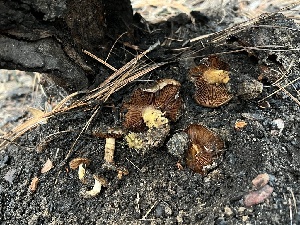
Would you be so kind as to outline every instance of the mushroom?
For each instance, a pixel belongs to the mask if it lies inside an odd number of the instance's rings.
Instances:
[[[90,160],[86,158],[76,158],[72,160],[71,160],[69,164],[70,168],[74,170],[78,168],[78,175],[81,182],[85,183],[85,178],[84,180],[85,172],[85,167],[89,165],[91,160]]]
[[[92,189],[88,191],[83,191],[80,193],[84,196],[82,197],[88,198],[97,196],[100,193],[102,186],[107,187],[108,183],[108,181],[104,178],[100,176],[95,175],[93,176],[95,180],[95,181],[94,185]]]
[[[105,128],[95,127],[97,128],[93,128],[92,134],[97,137],[103,138],[107,139],[105,140],[104,159],[106,164],[109,164],[114,165],[114,156],[115,146],[115,142],[117,138],[121,138],[123,135],[123,131],[119,128]]]
[[[165,124],[165,125],[158,128],[153,127],[144,132],[134,133],[136,132],[130,132],[125,136],[125,140],[126,140],[129,147],[132,148],[136,149],[137,151],[143,155],[150,150],[153,149],[160,147],[164,142],[165,139],[169,133],[170,129],[170,127],[169,123]]]
[[[151,107],[156,110],[160,110],[163,115],[172,121],[176,121],[179,117],[181,113],[183,106],[183,101],[179,94],[180,84],[178,81],[171,79],[163,79],[158,81],[155,85],[147,88],[139,88],[134,91],[129,101],[125,102],[123,105],[123,110],[126,112],[123,124],[126,129],[130,131],[137,132],[143,131],[147,128],[143,118],[143,112],[146,108]]]
[[[189,73],[189,77],[194,83],[196,88],[194,98],[198,104],[207,107],[212,107],[210,108],[218,107],[228,102],[233,96],[229,93],[225,84],[230,80],[229,76],[228,65],[215,56],[211,56],[208,58],[204,59],[202,63],[198,66],[191,69]]]
[[[215,85],[208,84],[205,80],[201,79],[198,79],[195,83],[196,88],[194,96],[194,98],[198,104],[207,107],[214,108],[223,105],[232,99],[233,96],[230,94],[228,92],[225,85],[223,84],[217,86]]]
[[[187,152],[186,161],[189,168],[191,168],[194,172],[202,174],[202,175],[206,175],[208,171],[213,165],[214,160],[221,154],[224,147],[224,142],[214,133],[207,128],[199,124],[192,124],[184,131],[188,134],[190,141],[190,146]]]
[[[134,148],[143,154],[151,149],[161,146],[170,130],[169,120],[176,121],[180,115],[183,106],[183,102],[179,94],[180,83],[178,81],[169,79],[158,80],[155,85],[147,88],[139,88],[133,92],[131,99],[123,105],[123,109],[127,109],[123,125],[129,132],[125,137],[126,140],[130,148]]]

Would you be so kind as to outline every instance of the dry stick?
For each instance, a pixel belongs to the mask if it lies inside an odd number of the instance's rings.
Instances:
[[[128,78],[121,83],[120,82],[120,86],[116,89],[116,91],[127,85],[129,83],[135,80],[151,71],[159,67],[168,63],[169,62],[165,62],[163,63],[159,63],[155,65],[149,67],[143,70]]]
[[[297,214],[298,213],[297,210],[297,205],[295,197],[292,189],[291,188],[289,189],[292,195],[293,203],[294,203],[295,213]]]
[[[283,87],[282,88],[279,84],[275,85],[280,88],[279,91],[281,89],[283,91],[293,99],[291,100],[294,100],[299,106],[300,104],[299,100],[295,97],[288,91]]]
[[[100,86],[90,91],[94,93],[93,95],[88,95],[86,99],[88,101],[92,100],[93,99],[97,99],[97,100],[101,99],[101,95],[109,89],[110,90],[109,94],[102,98],[107,100],[107,99],[110,95],[116,91],[116,89],[119,90],[118,84],[123,78],[128,76],[131,77],[136,77],[135,80],[139,77],[132,75],[131,74],[131,70],[134,68],[138,68],[139,63],[138,65],[139,60],[149,52],[159,45],[159,41],[153,45],[149,47],[146,51],[143,52],[127,63],[122,67],[105,80]],[[148,72],[149,72],[154,69],[149,69]],[[130,79],[130,81],[133,81],[134,79]],[[111,85],[106,86],[108,85],[107,84],[111,83]],[[162,64],[155,64],[158,65],[164,65]],[[156,68],[159,66],[153,66]],[[122,81],[121,84],[123,84],[124,83]],[[114,80],[114,82],[110,81]]]
[[[155,201],[155,202],[146,213],[142,218],[142,219],[139,220],[148,220],[146,218],[148,215],[157,204],[158,202],[158,200]]]
[[[142,172],[140,168],[137,166],[130,160],[126,157],[124,158],[131,163],[135,168],[139,170],[139,172]]]
[[[290,217],[290,225],[293,225],[293,213],[291,200],[289,197],[289,203]]]

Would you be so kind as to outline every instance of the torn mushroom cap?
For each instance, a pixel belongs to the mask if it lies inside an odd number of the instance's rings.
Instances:
[[[232,95],[228,93],[226,86],[224,84],[218,85],[219,86],[209,84],[205,81],[202,79],[198,79],[195,83],[196,88],[194,96],[194,98],[198,104],[207,107],[213,108],[218,107],[226,103],[231,100],[233,96]]]
[[[212,56],[205,60],[208,61],[190,70],[189,75],[191,79],[194,83],[196,88],[194,98],[198,104],[207,107],[212,107],[210,108],[218,107],[226,103],[233,97],[228,91],[225,84],[229,81],[229,72],[224,68],[228,69],[228,65],[216,57]]]
[[[75,170],[76,169],[82,164],[89,165],[91,161],[92,160],[90,160],[86,158],[82,158],[78,157],[80,158],[76,158],[70,161],[69,165],[71,169]]]
[[[95,175],[94,176],[95,182],[93,187],[92,190],[88,191],[82,193],[84,197],[88,198],[90,197],[94,197],[98,195],[100,193],[102,186],[106,187],[108,184],[107,180],[105,178]]]
[[[211,84],[215,84],[226,83],[229,81],[229,65],[221,60],[220,58],[214,55],[212,55],[207,58],[202,59],[201,64],[197,66],[192,68],[189,73],[190,79],[193,81],[197,80],[200,76],[202,79],[204,75],[207,82]]]
[[[170,79],[164,79],[162,80],[158,80],[156,84],[148,88],[140,88],[134,91],[131,98],[128,102],[123,105],[123,109],[127,110],[123,124],[126,129],[132,131],[142,131],[146,128],[146,124],[144,122],[142,114],[144,109],[151,106],[165,114],[165,116],[172,121],[176,121],[180,115],[181,111],[183,107],[183,102],[179,94],[180,84],[178,81]]]
[[[73,170],[78,168],[78,176],[80,180],[80,181],[84,182],[85,170],[85,166],[89,165],[91,160],[90,160],[86,158],[76,158],[71,161],[70,161],[69,165],[72,170],[73,168]]]
[[[190,139],[190,146],[187,152],[187,159],[186,157],[188,167],[194,171],[194,172],[199,173],[206,176],[207,169],[220,154],[221,154],[224,147],[224,142],[215,134],[204,126],[197,124],[191,124],[185,131],[188,135]]]
[[[166,135],[168,135],[170,128],[168,119],[165,116],[160,110],[156,109],[152,106],[147,106],[149,107],[144,108],[142,112],[142,117],[145,123],[148,128],[146,131],[137,133],[131,132],[127,135],[125,137],[129,147],[134,149],[139,150],[139,152],[143,154],[149,150],[160,146],[164,142]]]

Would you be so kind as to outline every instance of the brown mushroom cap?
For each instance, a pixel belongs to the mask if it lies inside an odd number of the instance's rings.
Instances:
[[[181,97],[179,97],[180,82],[175,81],[173,83],[165,85],[158,93],[155,97],[154,100],[154,104],[153,102],[154,107],[160,109],[161,111],[166,113],[166,117],[170,119],[172,121],[176,121],[180,115],[181,110],[183,106],[183,101]]]
[[[225,85],[229,79],[228,64],[222,61],[216,56],[211,56],[208,58],[204,59],[202,63],[198,66],[191,69],[189,73],[190,78],[194,83],[196,88],[194,98],[198,104],[207,107],[212,107],[210,108],[218,107],[228,102],[233,96],[229,94],[227,89]]]
[[[126,129],[132,131],[139,132],[145,130],[146,126],[143,120],[142,115],[143,110],[147,107],[152,106],[156,109],[161,110],[162,113],[165,113],[166,117],[172,121],[176,121],[180,115],[180,113],[183,107],[183,102],[179,94],[180,84],[178,81],[171,79],[165,79],[159,80],[156,84],[148,88],[139,88],[133,92],[131,99],[123,105],[123,109],[127,110],[123,124]]]
[[[73,169],[73,170],[78,168],[80,164],[84,164],[89,165],[91,161],[92,160],[90,160],[86,158],[76,158],[72,160],[71,160],[69,164],[70,168]]]
[[[106,127],[106,126],[104,127],[93,127],[92,131],[92,135],[96,137],[103,138],[121,138],[123,135],[124,134],[122,129],[118,127],[112,128]]]
[[[195,83],[196,88],[194,96],[195,101],[200,105],[207,107],[213,108],[218,107],[226,103],[230,100],[231,100],[233,96],[232,95],[228,93],[226,86],[223,84],[218,85],[218,86],[211,84],[207,83],[206,81],[202,79],[198,79]]]
[[[186,157],[188,167],[192,169],[195,172],[205,175],[207,171],[205,167],[211,165],[216,158],[221,154],[224,147],[224,142],[215,134],[204,126],[197,124],[191,124],[185,131],[188,135],[190,139],[191,144],[187,152],[187,159]]]

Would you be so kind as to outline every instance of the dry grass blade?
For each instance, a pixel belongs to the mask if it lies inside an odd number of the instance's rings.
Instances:
[[[103,60],[99,58],[93,54],[85,50],[83,50],[83,52],[96,60],[103,64],[109,68],[114,71],[117,71],[117,69],[116,69],[112,66]]]
[[[291,85],[297,81],[300,80],[300,77],[297,78],[289,82],[283,86],[282,86],[277,82],[275,82],[275,87],[276,85],[279,89],[275,91],[267,96],[260,100],[258,101],[261,102],[269,98],[275,94],[281,91],[283,91],[293,99],[296,103],[300,105],[300,103],[298,99],[288,92],[285,88]]]

